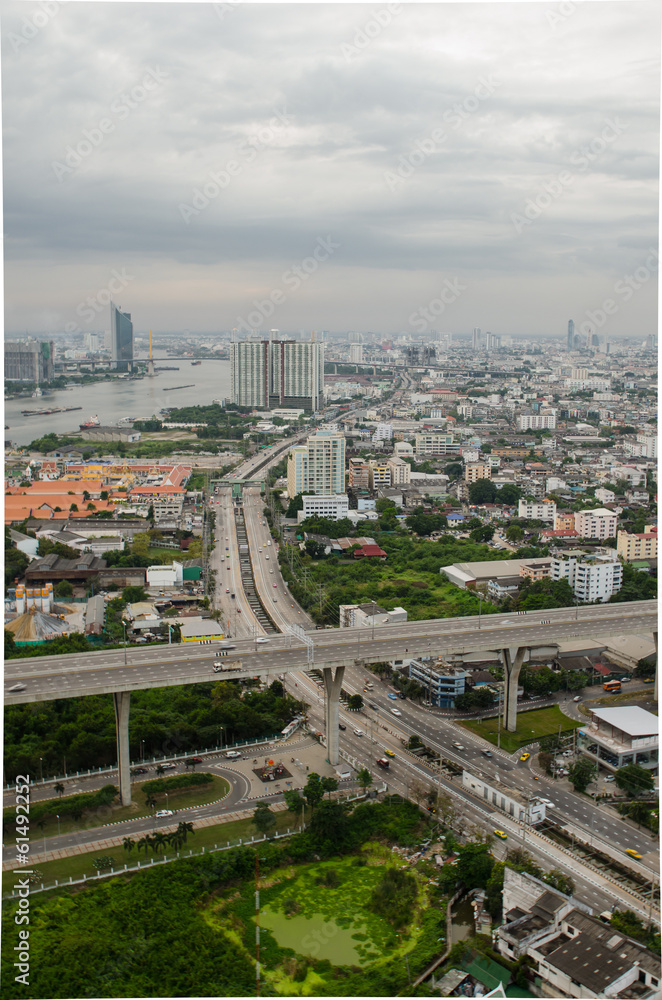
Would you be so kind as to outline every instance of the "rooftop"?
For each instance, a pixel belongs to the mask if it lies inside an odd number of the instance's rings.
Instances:
[[[659,727],[658,717],[638,706],[624,706],[602,709],[592,709],[592,715],[600,721],[612,726],[633,737],[654,735],[658,733]]]

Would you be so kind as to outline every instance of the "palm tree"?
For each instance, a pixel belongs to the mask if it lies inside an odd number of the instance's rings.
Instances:
[[[148,844],[147,841],[147,837],[144,836],[138,840],[136,845],[138,854],[141,848],[144,848],[146,856]]]
[[[151,794],[146,797],[145,802],[148,808],[153,809],[157,803],[157,801],[154,795],[155,794]]]
[[[192,822],[180,822],[177,829],[177,833],[181,835],[184,843],[186,843],[187,839],[188,833],[195,833]]]
[[[168,843],[168,836],[161,832],[157,832],[151,839],[152,843],[151,844],[155,854],[158,854],[163,847],[164,850]]]
[[[160,775],[164,774],[164,769],[161,764],[158,764],[155,769],[156,773],[160,776]]]
[[[58,782],[54,785],[54,789],[59,796],[63,795],[65,790],[65,786],[62,783]]]
[[[123,838],[123,848],[126,850],[129,857],[134,846],[136,846],[136,843],[132,837],[128,836],[128,837]]]

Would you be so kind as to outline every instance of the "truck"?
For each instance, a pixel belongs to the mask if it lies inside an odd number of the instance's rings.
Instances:
[[[234,671],[240,669],[235,663],[229,663],[222,661],[213,661],[213,668],[214,672],[229,671]]]
[[[384,758],[380,758],[376,760],[376,765],[384,769],[389,769],[390,763],[388,759]]]
[[[374,689],[374,684],[371,682],[369,678],[365,678],[365,688],[370,691]]]

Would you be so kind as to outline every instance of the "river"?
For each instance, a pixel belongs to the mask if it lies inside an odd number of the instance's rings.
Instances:
[[[5,431],[5,439],[23,447],[48,432],[67,434],[78,432],[79,425],[93,415],[98,417],[101,425],[116,425],[121,417],[150,418],[166,407],[210,404],[214,398],[229,398],[231,391],[231,364],[229,360],[205,360],[193,367],[187,359],[173,359],[162,363],[178,367],[179,371],[163,371],[137,381],[122,380],[96,383],[64,390],[57,390],[41,397],[6,400],[4,422],[10,426]],[[35,416],[21,416],[22,409],[38,409],[56,406],[79,406],[83,408],[72,412]],[[169,387],[188,386],[184,388],[166,391]]]

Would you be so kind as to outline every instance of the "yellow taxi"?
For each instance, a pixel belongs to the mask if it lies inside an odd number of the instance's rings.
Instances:
[[[385,755],[389,757],[393,757],[396,755],[395,754],[392,750],[388,749],[387,749],[385,750],[384,751]]]
[[[633,849],[627,849],[626,848],[625,853],[635,859],[640,860],[642,857],[642,855]]]
[[[493,831],[496,836],[503,840],[507,839],[507,835],[504,831],[496,829]]]
[[[528,752],[521,755],[520,758],[521,761],[525,761],[530,758],[530,754]]]

